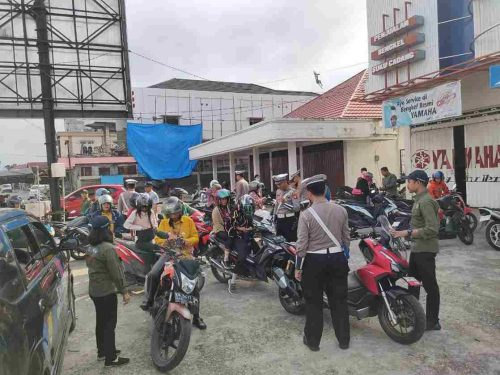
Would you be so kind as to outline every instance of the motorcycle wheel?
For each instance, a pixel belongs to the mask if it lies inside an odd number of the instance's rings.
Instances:
[[[487,226],[485,231],[486,235],[486,239],[489,245],[494,249],[498,251],[500,251],[500,222],[496,221],[491,221]]]
[[[305,303],[303,299],[299,300],[289,296],[283,291],[280,288],[278,292],[279,294],[279,299],[282,306],[288,313],[295,315],[303,315],[305,312]]]
[[[167,372],[179,365],[186,353],[189,345],[192,325],[190,320],[186,319],[175,311],[172,314],[169,322],[165,322],[165,316],[166,312],[164,308],[159,314],[154,325],[151,340],[151,355],[154,366],[161,372]],[[175,350],[172,356],[168,354]]]
[[[396,325],[393,324],[389,316],[389,311],[383,300],[380,301],[378,312],[379,321],[385,333],[393,340],[401,344],[408,345],[417,342],[422,336],[426,327],[426,319],[424,310],[417,299],[413,296],[408,294],[404,294],[395,299],[387,297],[393,311],[396,315],[397,321]]]
[[[219,270],[216,266],[212,265],[211,266],[211,270],[214,276],[220,283],[227,284],[228,282],[231,278],[231,274],[229,273],[225,273]],[[219,248],[215,246],[213,246],[208,250],[207,254],[209,254],[209,258],[213,258],[212,259],[220,264],[222,264],[223,258],[223,251]]]
[[[467,215],[466,213],[466,217],[469,223],[469,225],[473,233],[475,231],[478,225],[478,220],[476,216],[472,213],[468,213]]]
[[[471,228],[467,219],[465,219],[460,223],[460,227],[457,234],[458,238],[466,245],[470,245],[473,244],[474,236],[473,237],[473,232]]]
[[[70,251],[71,257],[72,257],[76,260],[81,260],[85,259],[85,251],[82,251],[79,247],[78,249]]]

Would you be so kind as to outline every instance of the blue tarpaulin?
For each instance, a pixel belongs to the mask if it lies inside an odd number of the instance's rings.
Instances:
[[[124,182],[124,176],[122,175],[114,175],[110,176],[101,176],[101,184],[106,185],[110,185],[117,184],[122,185]]]
[[[137,162],[139,167],[139,171],[154,179],[171,179],[182,178],[190,175],[196,166],[196,161],[189,160],[189,148],[202,143],[202,124],[196,125],[184,126],[164,124],[138,124],[129,122],[127,125],[127,143],[129,152],[133,155]]]

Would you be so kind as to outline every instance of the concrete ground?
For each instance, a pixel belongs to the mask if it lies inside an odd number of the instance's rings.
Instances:
[[[303,317],[292,316],[283,310],[277,296],[277,287],[274,283],[238,282],[238,295],[229,295],[226,290],[209,272],[206,285],[202,293],[202,315],[208,325],[208,330],[201,332],[193,327],[190,346],[184,360],[170,374],[274,374],[323,374],[327,375],[346,374],[427,374],[431,375],[466,374],[500,374],[500,254],[489,247],[484,237],[484,231],[478,228],[473,246],[465,246],[458,240],[441,241],[441,251],[437,259],[438,279],[441,290],[441,319],[443,330],[439,332],[426,332],[420,341],[410,346],[403,346],[391,340],[383,331],[376,317],[360,321],[351,318],[351,348],[345,351],[338,348],[328,312],[324,312],[325,326],[320,352],[313,353],[302,344]],[[65,358],[63,374],[156,374],[149,355],[150,335],[150,317],[139,308],[143,295],[134,296],[129,306],[119,306],[119,320],[117,330],[117,347],[122,350],[123,355],[131,358],[131,364],[118,369],[105,369],[102,362],[97,362],[94,336],[95,318],[94,307],[87,294],[88,280],[84,262],[74,262],[78,322],[76,329],[70,337]],[[363,264],[358,247],[354,244],[350,263],[353,270]]]

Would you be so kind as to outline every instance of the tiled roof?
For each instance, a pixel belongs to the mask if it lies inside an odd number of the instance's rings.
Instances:
[[[179,79],[175,78],[150,86],[150,88],[172,89],[177,90],[202,91],[229,92],[239,93],[258,94],[283,95],[308,96],[318,96],[318,93],[297,91],[275,90],[262,86],[254,84],[229,82],[202,80]]]
[[[367,77],[367,72],[364,70],[314,99],[298,108],[284,117],[291,118],[316,119],[356,118],[359,119],[376,119],[381,118],[381,103],[369,103],[362,101],[365,91],[365,84]]]
[[[71,157],[71,166],[80,165],[108,164],[135,164],[136,160],[130,156],[119,156],[115,157]],[[69,159],[66,157],[62,157],[58,159],[58,163],[64,163],[67,169],[69,167]]]

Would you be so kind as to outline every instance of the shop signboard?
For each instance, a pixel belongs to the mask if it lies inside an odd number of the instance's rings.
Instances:
[[[390,99],[383,102],[383,119],[385,128],[395,128],[403,126],[409,126],[431,122],[447,118],[459,116],[462,114],[461,89],[460,80],[435,87],[429,90],[412,93],[406,96]]]

